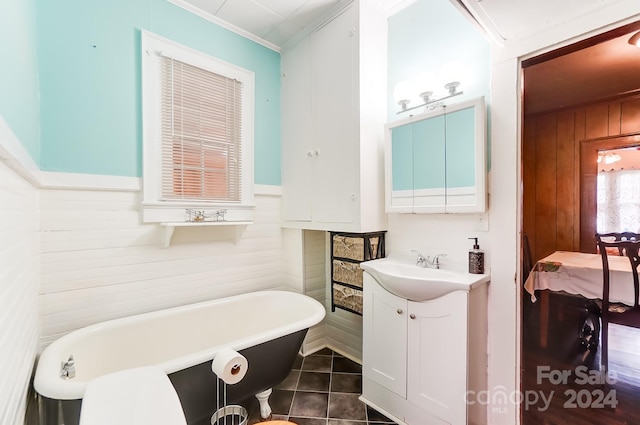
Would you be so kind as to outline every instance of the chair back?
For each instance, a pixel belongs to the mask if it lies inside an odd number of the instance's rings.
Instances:
[[[608,311],[609,302],[610,274],[609,264],[607,248],[617,248],[621,256],[625,256],[629,259],[633,278],[634,292],[634,308],[638,308],[639,302],[640,285],[638,275],[638,268],[640,265],[640,234],[629,232],[622,232],[618,233],[601,233],[595,235],[603,265],[603,302],[602,311]]]

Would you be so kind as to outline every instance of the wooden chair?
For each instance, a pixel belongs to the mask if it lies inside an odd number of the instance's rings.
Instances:
[[[601,339],[602,343],[601,364],[607,371],[608,367],[608,325],[611,323],[640,328],[639,286],[638,269],[640,265],[640,234],[626,232],[622,233],[609,233],[595,234],[603,265],[603,290],[601,314],[602,325],[601,329],[602,333]],[[633,278],[629,283],[634,285],[634,306],[610,302],[609,293],[611,284],[610,279],[609,255],[607,248],[617,248],[620,255],[627,257],[630,262],[631,274]]]
[[[640,234],[631,232],[623,232],[617,233],[601,233],[600,235],[604,240],[609,241],[633,241],[640,240]],[[608,254],[611,255],[615,255],[624,256],[623,247],[609,247]]]

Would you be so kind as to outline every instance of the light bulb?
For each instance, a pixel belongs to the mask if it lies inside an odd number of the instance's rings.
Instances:
[[[414,94],[414,91],[411,82],[407,81],[401,81],[395,84],[393,92],[393,96],[395,100],[399,105],[401,101],[402,102],[406,102],[408,103]]]
[[[425,103],[430,101],[429,97],[435,93],[433,92],[437,86],[437,75],[433,72],[424,72],[416,76],[414,86],[416,91]]]
[[[448,91],[449,89],[449,94],[453,94],[460,85],[464,79],[464,66],[462,62],[458,60],[454,60],[444,63],[440,69],[439,78],[442,84]]]

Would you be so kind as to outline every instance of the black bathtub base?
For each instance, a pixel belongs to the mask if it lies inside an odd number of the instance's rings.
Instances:
[[[248,370],[243,380],[236,384],[226,386],[227,404],[238,404],[245,399],[270,389],[284,380],[290,373],[307,331],[307,329],[300,331],[239,351],[248,360]],[[211,369],[210,361],[168,375],[181,401],[188,424],[196,423],[210,417],[215,411],[218,405],[222,406],[224,402],[224,383],[220,380],[216,389],[217,377]],[[261,402],[261,415],[264,419],[270,415],[267,395],[267,401]],[[263,415],[263,403],[267,403],[269,414]]]
[[[308,329],[304,329],[300,331],[239,351],[248,360],[248,370],[243,380],[233,385],[226,385],[226,404],[237,404],[254,394],[258,398],[262,418],[267,419],[272,413],[267,399],[271,393],[271,388],[284,380],[290,373]],[[168,375],[179,397],[188,424],[197,424],[211,417],[218,407],[224,406],[225,385],[211,369],[211,361],[208,361]],[[65,425],[79,425],[81,405],[82,400],[55,400],[42,397],[44,418],[42,418],[43,425],[58,425],[59,405],[61,406]]]

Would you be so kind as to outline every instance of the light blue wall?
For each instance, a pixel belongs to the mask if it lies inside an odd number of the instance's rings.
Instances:
[[[40,133],[38,95],[38,80],[36,46],[35,41],[36,25],[35,0],[0,0],[0,115],[6,122],[37,164],[40,157]]]
[[[38,0],[38,48],[40,65],[42,141],[41,169],[53,171],[128,176],[142,176],[141,148],[142,140],[140,57],[140,29],[144,29],[255,72],[256,101],[255,112],[255,182],[259,184],[280,185],[280,54],[196,16],[164,0]]]
[[[393,97],[393,89],[397,82],[412,79],[423,72],[433,72],[438,73],[442,65],[452,60],[459,60],[463,62],[467,77],[460,88],[465,93],[451,99],[447,102],[455,102],[483,96],[489,104],[490,82],[490,44],[476,27],[448,0],[419,0],[413,4],[389,18],[388,69],[388,120],[394,121],[406,115],[395,115],[399,108]],[[420,108],[412,114],[423,112]]]

